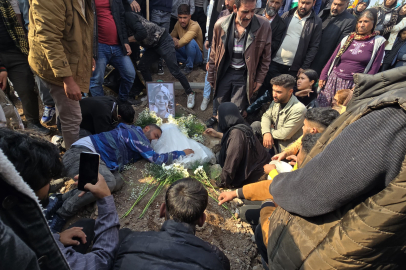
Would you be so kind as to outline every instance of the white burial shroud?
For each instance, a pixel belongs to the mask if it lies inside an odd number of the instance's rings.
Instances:
[[[192,149],[195,153],[185,157],[183,156],[179,158],[176,162],[182,164],[185,168],[189,168],[197,163],[201,164],[206,163],[215,163],[215,156],[211,150],[202,144],[195,141],[186,137],[175,124],[168,124],[170,123],[161,125],[162,133],[160,139],[152,142],[152,147],[156,153],[165,153],[173,151],[181,151],[185,149]]]

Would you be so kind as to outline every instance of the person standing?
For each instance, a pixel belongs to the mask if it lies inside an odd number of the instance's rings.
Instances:
[[[211,88],[210,84],[207,79],[208,75],[208,63],[209,61],[207,59],[206,68],[205,85],[204,87],[203,98],[200,109],[204,112],[206,110],[210,100]],[[210,56],[210,48],[211,40],[209,41],[209,30],[212,12],[215,2],[213,1],[212,5],[211,3],[210,9],[208,13],[208,17],[206,25],[206,31],[205,36],[206,40],[204,44],[204,45],[207,50],[208,59]],[[225,9],[220,12],[218,16],[217,20],[221,18],[222,17],[230,15],[233,11],[233,7],[235,2],[235,0],[225,0],[224,4],[225,8]],[[213,108],[214,113],[217,113],[217,110],[214,105]],[[212,126],[212,122],[209,122],[207,126]],[[212,33],[212,28],[211,31]]]
[[[351,14],[357,18],[358,20],[358,18],[363,11],[366,10],[370,3],[370,0],[360,0],[357,5],[353,8],[347,9],[347,12]]]
[[[397,0],[384,0],[384,3],[374,8],[377,12],[377,21],[375,29],[374,29],[377,33],[377,34],[382,36],[386,39],[388,39],[390,35],[391,28],[396,24],[398,15],[397,4]]]
[[[314,70],[319,74],[324,67],[327,62],[337,46],[342,39],[346,36],[353,32],[355,28],[356,20],[354,16],[346,12],[349,2],[349,0],[334,0],[332,4],[330,9],[324,9],[319,15],[322,21],[322,25],[321,48],[312,63],[310,68]]]
[[[165,29],[147,20],[143,17],[133,12],[126,12],[126,23],[128,27],[132,32],[132,34],[129,39],[132,42],[136,42],[146,49],[142,56],[138,65],[138,68],[146,82],[152,81],[152,77],[150,71],[150,65],[156,61],[160,57],[164,59],[169,70],[174,77],[179,80],[187,95],[193,94],[193,104],[194,102],[194,94],[186,77],[181,71],[177,63],[177,61],[174,43],[172,38]]]
[[[43,135],[48,135],[51,131],[42,126],[39,120],[39,109],[37,100],[38,98],[34,90],[35,83],[33,74],[27,60],[27,56],[29,52],[27,39],[24,30],[18,21],[15,13],[9,1],[7,0],[0,0],[0,61],[2,64],[0,68],[0,89],[4,91],[7,86],[7,79],[9,79],[13,84],[14,89],[20,97],[23,109],[27,122],[26,128],[40,133]]]
[[[172,0],[153,0],[151,1],[150,2],[151,18],[151,22],[152,22],[165,29],[168,34],[169,32],[171,15],[172,5]],[[160,58],[158,64],[158,75],[164,75],[164,72],[162,62],[162,58]]]
[[[393,68],[404,66],[406,66],[406,28],[399,32],[399,34],[392,48],[387,55],[386,53],[381,67],[381,71],[384,71]]]
[[[316,16],[312,8],[317,0],[300,0],[297,7],[283,14],[282,17],[286,25],[281,44],[277,49],[275,55],[273,55],[272,60],[267,73],[266,81],[259,90],[262,95],[258,95],[262,102],[270,101],[272,98],[271,92],[272,88],[269,81],[273,78],[283,74],[289,74],[293,76],[297,76],[304,70],[309,68],[313,61],[318,51],[322,33],[322,23],[320,18]],[[249,107],[248,113],[252,113],[259,107],[253,108]],[[266,90],[270,95],[265,96]]]
[[[234,13],[217,21],[214,28],[212,46],[210,54],[208,80],[211,86],[214,90],[215,106],[219,105],[224,102],[231,102],[236,104],[241,113],[245,115],[249,100],[253,94],[259,89],[262,84],[269,66],[271,55],[272,30],[268,20],[260,16],[254,14],[256,4],[256,0],[236,0],[233,9]],[[213,113],[213,119],[218,115]]]
[[[97,28],[96,32],[97,42],[97,53],[96,66],[90,81],[90,91],[93,96],[103,96],[104,93],[102,85],[104,80],[105,67],[109,63],[119,71],[121,78],[119,93],[119,100],[122,102],[132,102],[128,99],[130,91],[134,82],[135,76],[135,69],[129,56],[132,52],[128,42],[127,30],[125,22],[125,13],[123,5],[121,1],[117,0],[112,1],[108,0],[95,0]]]
[[[271,55],[273,59],[274,58],[279,48],[280,48],[283,37],[286,30],[286,25],[283,19],[279,16],[278,12],[282,4],[283,0],[268,0],[266,7],[264,10],[263,15],[270,22],[272,31]],[[272,74],[268,72],[260,89],[258,90],[257,95],[258,97],[262,97],[267,89],[271,89],[270,81]]]
[[[372,8],[363,12],[358,19],[357,24],[356,31],[343,39],[336,49],[323,69],[319,81],[319,85],[322,89],[317,98],[321,107],[330,107],[334,96],[337,91],[341,89],[351,89],[354,84],[354,80],[353,75],[356,73],[375,74],[379,71],[384,52],[384,44],[386,40],[381,36],[377,35],[374,31],[376,23],[377,17],[376,13]]]

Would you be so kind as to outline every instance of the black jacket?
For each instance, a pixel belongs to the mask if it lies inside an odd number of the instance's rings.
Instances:
[[[320,18],[315,15],[313,10],[309,17],[306,21],[302,31],[298,47],[291,67],[290,68],[291,71],[298,71],[300,68],[305,69],[309,68],[318,52],[321,39],[322,31],[322,22]],[[285,37],[288,29],[293,16],[297,9],[297,7],[283,14],[282,17],[286,23],[286,27],[282,41]]]
[[[48,226],[45,218],[39,205],[35,194],[22,179],[12,165],[0,149],[0,252],[0,269],[37,270],[50,270],[54,269],[63,270],[69,270],[70,268],[66,260],[58,246]]]
[[[272,37],[272,42],[271,46],[272,54],[272,58],[274,57],[280,46],[285,32],[286,30],[286,24],[284,20],[277,14],[276,15],[272,22],[271,21]]]
[[[123,5],[122,0],[109,0],[110,4],[111,11],[115,24],[116,24],[117,32],[120,44],[122,46],[123,52],[126,56],[127,55],[127,51],[124,45],[125,44],[129,44],[127,31],[125,19],[125,11]],[[97,13],[95,9],[96,14],[95,19],[95,29],[96,35],[95,34],[96,42],[98,37],[97,20]],[[95,51],[94,55],[97,57],[97,53]]]
[[[129,29],[129,33],[134,36],[135,40],[144,48],[151,48],[157,46],[160,39],[163,35],[165,31],[165,29],[152,22],[147,20],[140,15],[136,13],[131,11],[125,13],[126,23]]]
[[[334,17],[332,17],[330,22],[322,31],[321,40],[319,48],[320,48],[316,58],[313,61],[311,65],[311,69],[314,69],[319,75],[333,53],[336,48],[344,37],[348,35],[355,30],[356,21],[355,17],[346,11]],[[319,15],[322,21],[326,20],[330,14],[330,9],[324,9]]]
[[[172,220],[166,220],[159,232],[152,231],[148,232],[132,232],[122,242],[117,253],[114,268],[116,270],[131,270],[136,269],[140,270],[145,269],[151,270],[172,269],[184,270],[205,269],[211,269],[215,270],[230,269],[230,264],[228,258],[216,247],[202,240],[194,235],[194,227],[188,224],[176,222]]]

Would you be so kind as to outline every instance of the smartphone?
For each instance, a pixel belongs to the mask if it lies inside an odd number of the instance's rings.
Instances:
[[[84,187],[87,183],[96,184],[97,182],[98,177],[99,165],[100,155],[96,153],[90,152],[82,152],[80,155],[79,173],[78,182],[78,190],[85,191]]]

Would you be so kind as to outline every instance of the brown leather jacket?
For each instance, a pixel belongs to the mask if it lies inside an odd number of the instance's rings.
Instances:
[[[37,75],[46,81],[56,85],[63,86],[63,77],[67,77],[72,76],[75,81],[83,92],[89,92],[89,86],[92,73],[92,65],[94,18],[94,7],[91,0],[84,0],[85,10],[84,15],[78,0],[55,0],[51,1],[35,0],[30,0],[30,11],[29,13],[30,21],[28,38],[30,47],[28,59],[30,66]]]
[[[254,91],[254,83],[256,82],[262,84],[268,71],[271,60],[271,49],[272,31],[269,21],[262,17],[255,14],[252,20],[245,47],[244,57],[247,69],[246,87],[248,100],[250,99]],[[231,55],[230,49],[227,46],[230,36],[229,31],[231,24],[235,22],[235,13],[222,18],[217,21],[214,27],[213,34],[213,38],[210,55],[208,75],[207,79],[213,88],[215,95],[218,81],[229,67],[224,65],[226,51]]]

